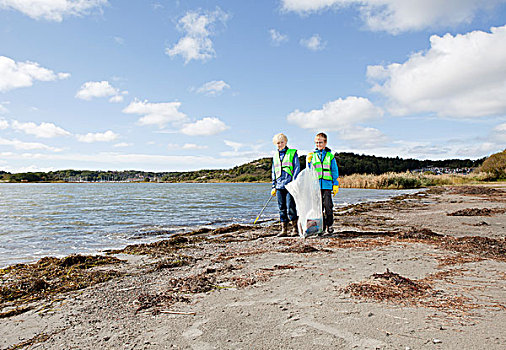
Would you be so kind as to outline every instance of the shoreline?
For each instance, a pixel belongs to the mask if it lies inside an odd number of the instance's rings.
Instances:
[[[146,243],[169,238],[174,235],[189,233],[200,228],[217,228],[237,224],[247,225],[252,224],[264,202],[263,196],[256,202],[251,201],[241,216],[237,218],[233,212],[223,212],[218,216],[208,217],[206,212],[197,208],[191,212],[194,218],[192,223],[180,221],[175,224],[170,224],[171,219],[166,219],[162,214],[158,215],[155,207],[149,208],[155,210],[155,218],[144,220],[135,219],[129,220],[127,226],[116,222],[116,210],[112,208],[107,210],[107,219],[103,220],[101,225],[94,221],[93,216],[87,216],[87,212],[79,211],[75,221],[83,224],[76,224],[72,221],[62,219],[51,226],[41,227],[41,230],[32,226],[31,222],[25,222],[22,218],[28,217],[36,222],[42,222],[46,219],[43,214],[39,214],[39,210],[47,211],[45,205],[40,205],[36,208],[27,208],[25,212],[17,211],[17,219],[24,223],[10,229],[12,225],[16,223],[8,218],[4,225],[4,231],[5,244],[0,251],[6,253],[0,256],[0,269],[19,263],[32,263],[42,258],[51,256],[61,258],[71,254],[98,254],[107,249],[120,249],[130,244]],[[409,193],[422,191],[426,189],[393,190],[345,189],[339,195],[334,198],[336,208],[360,202],[377,201],[387,200],[393,197]],[[271,205],[265,211],[257,224],[264,226],[276,222],[278,216],[277,205],[272,201]],[[58,195],[59,185],[39,185],[43,187],[50,186],[49,190],[42,190],[47,197]],[[264,185],[222,185],[230,189],[255,188],[267,190]],[[38,232],[38,234],[23,241],[17,241],[18,232]],[[87,185],[76,185],[77,189],[65,191],[71,195],[77,196],[80,191],[86,191]],[[69,216],[75,214],[69,210],[54,208],[54,212],[58,212],[61,216]],[[55,242],[50,245],[38,246],[32,242],[37,241],[44,242],[47,238]],[[216,206],[227,207],[226,200],[216,201]],[[51,238],[54,232],[64,239],[60,242]],[[111,191],[115,191],[115,185],[104,185]],[[127,192],[131,186],[127,185],[120,191]],[[97,185],[95,193],[99,193],[102,185]],[[206,185],[194,185],[205,191]],[[94,204],[89,202],[80,205],[86,207]],[[152,215],[145,212],[140,208],[141,215]],[[23,198],[24,189],[16,198]],[[25,201],[39,200],[32,196]],[[169,208],[174,204],[160,204]],[[220,191],[221,185],[212,187]],[[139,185],[145,190],[150,186]],[[48,205],[52,205],[49,200],[44,200]],[[9,214],[9,210],[4,210],[5,215]],[[109,205],[116,205],[113,200]],[[9,251],[10,246],[15,250]],[[167,192],[172,190],[167,188]],[[114,231],[114,235],[109,234]]]
[[[18,309],[19,314],[1,317],[0,332],[8,336],[0,342],[0,349],[37,347],[45,349],[62,348],[130,348],[161,349],[171,347],[201,349],[224,348],[285,348],[348,349],[353,347],[391,349],[441,346],[446,349],[499,349],[506,339],[506,272],[505,216],[506,206],[506,184],[491,186],[475,186],[431,188],[424,192],[380,202],[363,203],[335,209],[335,235],[328,237],[276,238],[277,226],[257,227],[236,225],[214,230],[196,231],[153,243],[132,245],[106,255],[124,262],[98,264],[82,269],[98,277],[110,272],[110,278],[82,289],[55,294],[15,306],[4,302],[0,313]],[[55,262],[78,271],[82,260],[67,257]],[[3,275],[2,287],[16,279],[12,276],[10,281]]]

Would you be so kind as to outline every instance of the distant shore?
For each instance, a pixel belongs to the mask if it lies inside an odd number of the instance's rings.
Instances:
[[[418,194],[402,196],[385,202],[365,203],[337,209],[335,213],[335,234],[331,236],[301,238],[276,238],[278,226],[260,227],[235,225],[215,230],[201,230],[150,244],[131,245],[120,251],[112,251],[103,258],[73,256],[55,260],[42,259],[38,264],[1,270],[2,294],[0,333],[7,335],[0,340],[0,349],[38,347],[46,349],[97,348],[110,349],[123,348],[164,349],[169,347],[206,349],[269,348],[317,349],[382,348],[419,348],[441,346],[446,349],[478,348],[501,349],[506,338],[506,296],[503,292],[506,287],[506,229],[506,185],[499,183],[492,186],[435,187]]]
[[[463,175],[459,174],[440,174],[440,175],[416,173],[404,172],[406,173],[387,173],[379,175],[359,174],[348,175],[340,177],[340,188],[346,188],[369,189],[409,189],[426,188],[436,186],[467,185],[492,185],[496,184],[500,185],[506,183],[506,180],[501,181],[493,180],[491,181],[488,174],[482,173]],[[173,184],[184,183],[219,183],[228,184],[239,183],[243,184],[248,183],[272,183],[266,180],[262,181],[253,180],[249,181],[226,181],[214,179],[206,181],[199,180],[185,181],[125,181],[73,181],[69,182],[57,181],[38,181],[30,182],[26,181],[18,182],[2,182],[5,183],[83,183],[130,183],[134,184],[145,183],[169,183]]]

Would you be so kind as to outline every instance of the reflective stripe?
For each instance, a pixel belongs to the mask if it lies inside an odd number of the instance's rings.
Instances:
[[[283,156],[283,161],[280,160],[279,151],[277,151],[275,156],[273,157],[273,161],[276,179],[280,177],[283,170],[291,176],[293,176],[293,162],[296,151],[295,149],[287,149],[287,150],[284,157]]]

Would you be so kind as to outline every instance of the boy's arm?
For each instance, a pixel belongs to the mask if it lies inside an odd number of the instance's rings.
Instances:
[[[274,160],[271,168],[272,187],[273,188],[275,188],[276,183],[276,179],[274,167]]]
[[[331,162],[331,170],[333,181],[333,186],[339,186],[339,173],[337,163],[334,157]]]
[[[296,178],[300,172],[300,163],[299,158],[297,152],[295,152],[294,157],[293,164],[294,162],[293,175],[293,179],[297,179]]]

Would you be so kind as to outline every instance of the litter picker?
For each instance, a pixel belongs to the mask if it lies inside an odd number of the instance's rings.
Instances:
[[[259,214],[256,218],[254,222],[252,223],[255,224],[265,209],[267,205],[268,205],[270,201],[273,197],[272,195],[271,195],[266,203]]]

